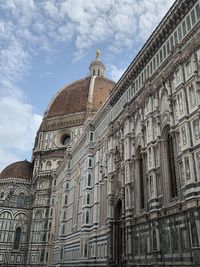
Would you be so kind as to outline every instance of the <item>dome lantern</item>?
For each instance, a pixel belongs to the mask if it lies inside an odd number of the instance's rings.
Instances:
[[[103,63],[101,62],[100,57],[100,51],[98,48],[96,51],[96,55],[95,60],[91,62],[90,67],[89,65],[90,76],[96,76],[103,77],[104,75],[105,67]]]

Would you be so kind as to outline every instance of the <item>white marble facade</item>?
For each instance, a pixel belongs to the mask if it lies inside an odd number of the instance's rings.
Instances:
[[[200,266],[200,132],[200,0],[178,0],[147,42],[137,57],[128,68],[121,79],[113,88],[109,97],[95,115],[91,112],[81,124],[80,114],[70,116],[70,123],[67,116],[61,125],[61,118],[51,118],[51,125],[39,129],[33,153],[34,170],[32,180],[26,181],[14,179],[0,179],[0,256],[0,265],[15,266],[143,266]],[[26,205],[17,206],[17,197],[20,193],[15,192],[8,202],[4,202],[12,184],[12,191],[22,190],[27,197]],[[16,232],[19,227],[23,232],[18,249],[14,249]],[[99,76],[104,70],[104,66],[100,64]],[[95,63],[92,67],[92,76],[97,75],[94,70]]]

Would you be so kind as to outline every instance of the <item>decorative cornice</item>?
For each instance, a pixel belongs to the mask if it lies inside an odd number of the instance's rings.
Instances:
[[[112,105],[118,101],[119,97],[123,94],[127,87],[131,85],[131,81],[136,77],[155,54],[169,36],[170,35],[187,12],[189,8],[195,4],[196,0],[180,0],[175,2],[166,15],[152,34],[138,54],[129,66],[111,92],[110,103]]]

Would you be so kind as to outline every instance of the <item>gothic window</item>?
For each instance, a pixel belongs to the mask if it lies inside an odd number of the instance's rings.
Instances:
[[[54,179],[54,186],[56,186],[56,179]]]
[[[186,24],[184,20],[182,23],[183,36],[187,35],[186,34]]]
[[[157,186],[157,190],[158,196],[162,195],[162,186],[160,173],[157,173],[156,176]]]
[[[54,216],[53,215],[53,209],[51,209],[50,212],[50,217]]]
[[[66,190],[70,189],[69,188],[69,183],[67,181],[66,186]]]
[[[193,26],[196,22],[196,18],[194,10],[194,8],[191,13],[192,24]]]
[[[181,128],[182,134],[182,138],[184,146],[187,142],[186,131],[185,126],[182,126]]]
[[[183,102],[182,97],[182,93],[183,92],[179,93],[178,97],[179,111],[181,115],[183,112]]]
[[[65,225],[63,223],[62,228],[62,234],[65,234]]]
[[[175,117],[178,118],[178,108],[177,101],[176,98],[173,102],[175,114]]]
[[[44,250],[42,250],[40,256],[40,262],[43,262],[44,258]]]
[[[48,260],[48,252],[46,252],[46,263]]]
[[[181,152],[181,140],[180,131],[177,131],[176,134],[177,148],[178,152]]]
[[[196,12],[197,18],[199,21],[200,17],[200,7],[198,3],[196,6]]]
[[[59,167],[61,165],[62,161],[58,161],[57,163],[57,167]]]
[[[176,30],[174,33],[174,37],[175,47],[177,43],[178,45],[178,35]]]
[[[100,76],[100,70],[98,68],[98,76]]]
[[[200,135],[200,126],[199,119],[198,118],[194,120],[193,123],[193,129],[194,135],[196,139],[199,139]]]
[[[192,108],[196,106],[197,102],[195,89],[193,85],[192,84],[189,88],[189,95],[190,107]]]
[[[139,147],[137,152],[138,160],[137,158],[138,164],[138,172],[139,178],[140,194],[140,208],[143,209],[144,209],[144,171],[145,169],[143,156],[141,152],[141,147]]]
[[[91,174],[88,174],[88,186],[91,186]]]
[[[186,175],[186,179],[189,180],[191,178],[190,171],[189,158],[187,157],[185,157],[185,165]]]
[[[20,227],[18,227],[17,229],[16,227],[14,242],[14,249],[17,250],[19,249],[20,245],[21,236],[21,232],[22,232]]]
[[[86,245],[85,243],[84,250],[84,257],[87,257],[88,251],[87,243]]]
[[[63,214],[63,218],[65,221],[66,217],[66,211],[64,211]]]
[[[200,152],[196,154],[196,166],[200,177]]]
[[[189,60],[185,66],[186,70],[186,73],[187,77],[190,77],[192,73],[192,64],[191,59],[190,62]]]
[[[90,223],[89,222],[89,211],[86,211],[86,224]]]
[[[89,158],[88,163],[88,167],[92,167],[92,160],[93,159]]]
[[[185,183],[184,168],[182,160],[179,164],[179,168],[180,180],[182,187]]]
[[[87,194],[87,204],[90,204],[90,194]]]
[[[92,143],[94,140],[94,133],[92,132],[90,132],[90,138],[89,138]]]
[[[193,214],[190,214],[190,221],[191,235],[192,247],[198,247],[199,245],[198,238],[198,234],[196,224],[195,219]]]
[[[174,153],[173,144],[173,138],[171,134],[169,133],[168,132],[167,141],[167,148],[168,162],[168,166],[170,181],[171,197],[173,198],[177,196],[177,187],[176,180],[175,163]]]
[[[35,219],[37,220],[42,219],[42,214],[39,210],[35,215]]]
[[[46,233],[44,233],[42,239],[43,242],[47,241],[46,240]]]
[[[191,29],[191,22],[189,14],[186,18],[187,27],[188,31]]]
[[[182,33],[181,24],[178,28],[178,33],[179,43],[181,41],[182,37]]]
[[[157,250],[157,244],[156,231],[154,228],[153,231],[152,241],[153,245],[152,243],[153,251]]]
[[[151,197],[152,196],[154,192],[153,181],[153,175],[150,175],[149,180],[149,196]]]
[[[25,197],[24,193],[20,193],[17,197],[17,207],[24,207],[25,201]]]
[[[173,36],[173,34],[170,38],[170,47],[171,45],[170,52],[171,50],[174,46],[174,42],[173,38],[174,40]]]
[[[172,246],[172,250],[174,253],[178,251],[179,245],[178,240],[179,242],[178,229],[176,227],[172,227],[171,230],[171,234]]]
[[[47,161],[46,164],[46,170],[51,170],[51,161]]]
[[[64,202],[66,206],[68,201],[68,196],[66,194],[65,199],[65,201]]]
[[[4,196],[4,192],[1,192],[0,195],[1,200]]]

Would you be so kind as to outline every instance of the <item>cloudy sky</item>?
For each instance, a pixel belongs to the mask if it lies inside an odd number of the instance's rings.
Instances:
[[[0,170],[13,161],[31,159],[31,152],[35,135],[44,112],[51,98],[63,85],[72,81],[87,76],[89,63],[94,59],[96,47],[102,51],[101,58],[106,66],[106,76],[112,79],[117,80],[132,60],[172,4],[175,0],[0,0]]]

